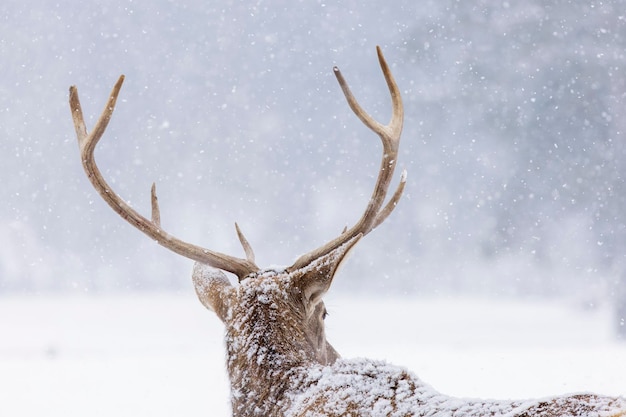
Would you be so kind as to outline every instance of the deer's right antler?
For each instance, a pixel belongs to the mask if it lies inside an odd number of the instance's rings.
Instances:
[[[240,280],[251,273],[261,270],[254,262],[254,257],[251,247],[237,226],[237,233],[248,259],[243,259],[227,255],[197,246],[183,241],[167,233],[161,228],[158,201],[154,183],[151,190],[152,220],[145,218],[126,203],[114,192],[101,175],[94,158],[94,151],[110,120],[124,79],[123,74],[115,84],[105,107],[91,133],[87,132],[76,86],[70,86],[70,96],[69,100],[74,124],[78,140],[83,167],[89,179],[96,190],[112,209],[133,226],[161,245],[183,256],[237,275]]]
[[[365,211],[356,224],[336,238],[322,246],[298,258],[290,269],[298,269],[331,252],[351,239],[360,235],[364,236],[385,220],[394,209],[403,192],[406,181],[406,171],[403,171],[402,177],[396,191],[387,204],[383,206],[396,164],[400,139],[403,125],[404,111],[399,89],[385,60],[380,47],[376,46],[379,62],[390,92],[392,104],[392,113],[390,122],[386,125],[381,124],[373,118],[362,108],[354,97],[339,69],[334,66],[334,72],[350,107],[356,115],[367,127],[380,136],[383,146],[382,160],[374,190]]]

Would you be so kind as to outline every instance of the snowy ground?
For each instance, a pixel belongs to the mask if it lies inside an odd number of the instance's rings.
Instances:
[[[191,293],[180,294],[93,296],[0,297],[0,416],[228,416],[228,386],[223,363],[222,326],[215,316],[204,309]],[[362,356],[387,360],[408,367],[440,391],[459,396],[502,398],[543,396],[565,392],[592,391],[618,395],[626,395],[626,345],[613,342],[610,335],[610,315],[606,309],[585,310],[564,302],[526,302],[460,298],[378,300],[343,296],[327,297],[330,315],[327,319],[329,339],[344,357]]]

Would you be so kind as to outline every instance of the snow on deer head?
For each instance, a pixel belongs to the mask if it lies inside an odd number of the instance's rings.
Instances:
[[[151,191],[152,215],[150,219],[143,217],[120,198],[105,181],[95,163],[94,150],[112,115],[124,76],[118,79],[103,112],[91,133],[87,132],[76,87],[70,87],[70,104],[83,164],[87,176],[101,196],[121,217],[164,247],[195,261],[192,277],[199,300],[217,315],[226,327],[227,366],[230,379],[233,414],[237,416],[451,416],[555,416],[626,417],[626,400],[621,397],[607,397],[590,394],[571,395],[533,401],[497,401],[457,399],[440,394],[406,370],[373,360],[343,360],[326,339],[324,328],[325,307],[322,298],[328,290],[341,263],[357,242],[384,221],[394,209],[402,194],[406,180],[404,172],[394,193],[384,205],[395,168],[404,115],[400,91],[378,46],[378,59],[391,96],[392,110],[391,121],[386,125],[379,123],[360,107],[339,70],[335,66],[334,73],[351,109],[364,124],[381,138],[383,149],[381,163],[373,193],[362,216],[354,225],[326,244],[300,257],[289,267],[282,269],[262,269],[257,266],[252,248],[236,224],[236,231],[246,254],[245,260],[184,242],[161,229],[158,201],[154,184]],[[223,271],[233,273],[239,280],[233,285]]]
[[[268,406],[273,406],[276,401],[268,401],[269,398],[277,398],[285,392],[291,370],[318,364],[330,365],[340,357],[325,337],[324,322],[326,311],[322,298],[343,258],[358,239],[356,237],[306,266],[292,271],[270,269],[249,274],[234,287],[222,271],[200,263],[194,264],[193,281],[199,298],[206,307],[216,313],[226,328],[227,365],[232,387],[233,408],[241,415],[248,415],[247,410],[264,410],[259,415],[269,415]],[[270,385],[267,381],[276,382]]]
[[[338,354],[326,340],[324,328],[325,308],[322,297],[328,289],[335,273],[342,260],[359,238],[354,238],[321,258],[316,259],[306,266],[293,271],[270,269],[251,274],[243,278],[236,287],[232,285],[224,273],[219,270],[200,263],[194,264],[193,281],[200,301],[209,309],[215,312],[226,326],[229,361],[229,369],[234,370],[241,366],[247,369],[250,364],[275,363],[305,364],[312,363],[331,364],[338,358]]]

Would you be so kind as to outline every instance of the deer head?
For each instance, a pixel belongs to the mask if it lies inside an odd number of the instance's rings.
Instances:
[[[169,234],[161,227],[160,212],[154,183],[151,192],[152,215],[150,219],[141,215],[121,199],[105,181],[94,160],[94,150],[102,136],[112,115],[125,76],[120,76],[99,119],[91,132],[87,132],[76,87],[70,87],[70,105],[84,169],[93,186],[110,207],[129,223],[161,245],[196,262],[193,272],[193,281],[200,301],[225,323],[227,334],[228,366],[233,388],[233,401],[236,406],[238,396],[234,390],[262,390],[251,381],[266,382],[272,371],[266,363],[280,364],[283,371],[303,364],[314,363],[325,365],[333,363],[339,356],[326,339],[324,331],[324,319],[326,311],[322,298],[329,288],[340,264],[350,250],[357,242],[385,220],[394,209],[403,191],[407,176],[404,172],[395,192],[386,204],[384,204],[396,165],[399,143],[403,122],[403,107],[398,87],[379,47],[377,47],[378,59],[391,96],[392,114],[390,122],[386,125],[376,122],[357,102],[338,68],[334,67],[334,73],[351,109],[363,123],[380,137],[383,146],[382,159],[373,193],[361,218],[351,227],[329,242],[301,256],[290,266],[281,270],[259,268],[256,264],[253,250],[236,223],[236,231],[246,255],[245,259],[231,256],[185,242]],[[222,271],[230,272],[238,278],[238,285],[233,285]]]

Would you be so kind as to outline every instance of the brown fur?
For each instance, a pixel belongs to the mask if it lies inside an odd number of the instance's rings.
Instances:
[[[341,359],[325,338],[324,327],[325,308],[321,297],[330,284],[338,266],[355,241],[350,241],[328,255],[299,270],[291,271],[266,271],[249,276],[233,287],[222,272],[197,263],[192,276],[200,299],[209,309],[216,311],[226,326],[227,367],[230,379],[233,415],[237,417],[268,416],[311,417],[320,416],[422,416],[459,417],[482,416],[551,417],[563,416],[618,417],[626,415],[626,399],[619,397],[606,397],[593,394],[582,394],[527,401],[503,401],[460,399],[440,394],[407,370],[378,361]]]

